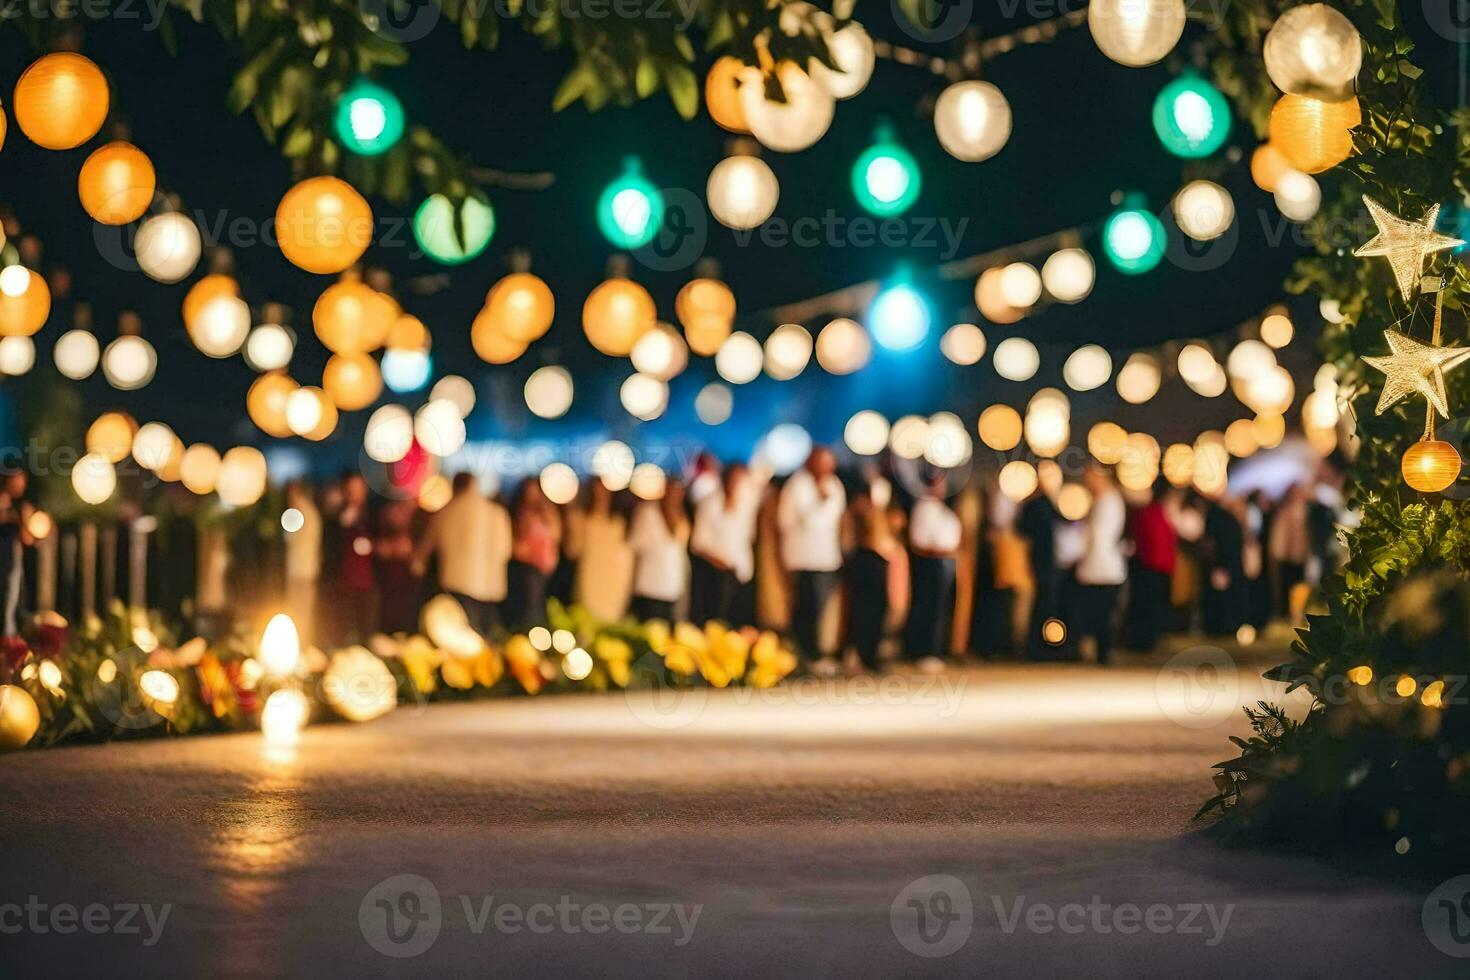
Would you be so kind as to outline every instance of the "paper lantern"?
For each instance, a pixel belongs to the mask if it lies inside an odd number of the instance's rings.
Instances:
[[[952,326],[941,338],[940,347],[942,354],[949,360],[957,365],[968,366],[977,363],[984,355],[986,348],[986,338],[980,327],[970,323],[960,323]]]
[[[1234,220],[1235,208],[1230,194],[1222,186],[1206,180],[1195,180],[1184,186],[1173,199],[1173,212],[1179,228],[1192,239],[1199,241],[1208,241],[1219,237],[1228,231]]]
[[[4,140],[8,130],[8,119],[3,107],[0,107],[0,148],[3,148]]]
[[[1167,245],[1166,232],[1158,218],[1143,208],[1126,204],[1111,215],[1104,228],[1103,235],[1104,252],[1117,270],[1130,275],[1145,273],[1155,268],[1163,258]]]
[[[1177,360],[1177,365],[1180,376],[1188,383],[1195,383],[1211,375],[1218,366],[1211,351],[1198,343],[1191,343],[1181,347]]]
[[[200,257],[202,245],[199,231],[195,223],[186,216],[177,212],[168,212],[146,219],[139,228],[134,243],[134,251],[141,270],[157,282],[172,283],[182,280],[194,270]]]
[[[78,497],[84,503],[94,506],[102,504],[111,497],[116,488],[116,473],[114,464],[108,456],[98,452],[90,452],[80,458],[73,467],[71,475],[72,486]]]
[[[1176,443],[1167,447],[1163,453],[1161,467],[1164,477],[1175,487],[1185,487],[1190,485],[1193,479],[1194,451],[1192,446]]]
[[[29,372],[35,364],[35,344],[29,336],[9,336],[0,338],[0,375],[20,376]]]
[[[1157,361],[1149,355],[1138,353],[1131,355],[1117,374],[1116,385],[1121,398],[1131,404],[1141,404],[1150,400],[1158,391],[1162,381],[1162,370]]]
[[[467,418],[471,413],[476,403],[476,394],[474,386],[468,379],[458,375],[446,375],[437,381],[432,388],[429,396],[430,400],[444,399],[454,404],[462,418]]]
[[[1353,151],[1352,130],[1362,123],[1359,101],[1355,97],[1342,102],[1332,103],[1288,93],[1277,101],[1271,112],[1269,126],[1270,142],[1281,152],[1294,168],[1308,174],[1321,173],[1346,160]]]
[[[252,447],[238,446],[227,451],[222,457],[216,490],[222,502],[235,507],[247,507],[256,503],[265,492],[268,473],[266,459],[260,451]]]
[[[416,211],[413,221],[413,235],[420,248],[434,261],[447,265],[457,265],[470,261],[485,251],[493,237],[496,226],[494,211],[489,202],[481,197],[471,195],[462,200],[457,209],[447,195],[436,193],[427,198]]]
[[[1016,502],[1024,501],[1036,491],[1039,482],[1037,472],[1034,466],[1025,460],[1013,460],[1001,468],[998,478],[999,490],[1009,499]]]
[[[624,172],[605,187],[597,203],[597,218],[599,229],[615,248],[630,250],[640,248],[653,240],[663,222],[665,206],[662,192],[641,173],[641,165],[636,157],[627,157],[624,163]]]
[[[747,66],[738,58],[729,55],[718,58],[710,68],[705,81],[705,101],[712,120],[726,130],[736,133],[748,133],[749,129],[739,93],[741,73]]]
[[[1312,3],[1293,7],[1281,15],[1266,36],[1263,53],[1266,70],[1272,82],[1284,92],[1333,102],[1343,101],[1352,97],[1355,80],[1362,66],[1363,48],[1361,36],[1348,18],[1328,4]]]
[[[570,408],[574,398],[574,385],[571,375],[565,368],[553,365],[539,368],[530,375],[524,387],[524,399],[529,410],[540,418],[555,419],[565,415]]]
[[[668,399],[668,387],[666,383],[645,375],[635,373],[625,380],[620,389],[620,399],[624,408],[630,414],[643,421],[650,421],[662,415],[667,407]]]
[[[1042,281],[1039,273],[1031,264],[1024,262],[1015,262],[1009,264],[1002,269],[999,279],[1000,294],[1005,303],[1013,309],[1024,310],[1028,309],[1040,299],[1042,291]]]
[[[182,306],[182,316],[186,329],[190,329],[207,305],[215,299],[222,296],[238,297],[240,293],[239,284],[233,277],[219,273],[210,273],[195,283],[186,294]]]
[[[1241,458],[1249,457],[1256,452],[1259,446],[1253,423],[1248,419],[1237,419],[1227,426],[1224,435],[1226,448],[1231,455]]]
[[[703,387],[695,397],[695,411],[698,418],[703,424],[713,426],[722,424],[729,419],[733,411],[734,396],[732,390],[727,386],[718,382],[711,382]]]
[[[837,70],[828,67],[814,58],[809,60],[808,69],[813,79],[828,90],[838,100],[849,99],[862,92],[868,85],[876,65],[876,54],[873,41],[861,24],[851,20],[839,30],[831,31],[831,22],[824,18],[820,22],[820,28]]]
[[[1278,182],[1283,175],[1295,169],[1283,153],[1270,143],[1264,143],[1257,147],[1251,157],[1250,168],[1252,179],[1259,188],[1269,193],[1274,193]]]
[[[630,356],[634,368],[640,373],[666,381],[670,380],[684,370],[688,362],[688,346],[680,333],[669,324],[659,323],[655,328],[642,336],[634,346]]]
[[[1140,492],[1150,489],[1158,478],[1161,454],[1158,442],[1144,432],[1129,433],[1117,465],[1116,475],[1119,482],[1125,489]]]
[[[256,426],[268,435],[283,439],[292,433],[287,417],[287,408],[290,397],[298,388],[297,383],[280,370],[261,374],[248,390],[246,398],[247,413]]]
[[[779,182],[770,167],[758,157],[736,153],[715,164],[709,176],[706,188],[707,203],[713,216],[722,224],[733,229],[742,230],[758,227],[772,215],[779,199]]]
[[[901,459],[918,459],[923,456],[928,446],[928,419],[917,415],[908,415],[900,418],[894,422],[889,431],[889,447],[893,454]]]
[[[594,288],[585,301],[583,309],[583,326],[587,337],[594,347],[602,353],[618,357],[627,357],[638,340],[656,325],[656,309],[653,299],[646,289],[637,283],[625,278],[610,278]]]
[[[30,742],[39,728],[41,719],[38,707],[32,695],[21,686],[0,684],[0,750],[9,750],[22,748]]]
[[[188,447],[184,454],[180,469],[180,480],[187,489],[196,494],[201,495],[212,493],[217,483],[221,460],[217,451],[207,444],[199,443]]]
[[[675,304],[676,317],[684,328],[686,340],[692,353],[702,356],[713,356],[730,335],[736,311],[736,301],[733,293],[725,283],[713,278],[696,278],[682,287],[676,297]]]
[[[1092,501],[1091,495],[1084,485],[1074,483],[1068,483],[1061,488],[1057,495],[1056,504],[1058,512],[1064,520],[1073,522],[1083,520],[1089,513]]]
[[[1079,302],[1091,293],[1095,280],[1095,265],[1090,254],[1080,248],[1065,248],[1052,253],[1043,265],[1041,272],[1043,284],[1048,294],[1059,302],[1071,304]]]
[[[945,469],[952,469],[964,465],[972,456],[973,444],[963,423],[955,414],[944,412],[929,417],[927,425],[927,439],[924,452],[924,460],[933,466]]]
[[[1227,141],[1231,127],[1231,116],[1228,102],[1218,89],[1198,76],[1186,75],[1172,81],[1162,89],[1154,102],[1152,120],[1157,135],[1166,150],[1176,156],[1187,159],[1203,159],[1217,151]]]
[[[100,129],[108,114],[110,101],[108,84],[100,69],[84,56],[69,52],[59,52],[44,56],[28,67],[16,84],[13,103],[17,124],[32,141],[47,149],[62,150],[74,148],[91,139]]]
[[[402,136],[405,128],[405,115],[400,100],[388,89],[361,78],[345,91],[338,101],[334,121],[338,138],[349,151],[364,156],[380,155],[393,147]]]
[[[1014,381],[1025,381],[1034,376],[1040,365],[1039,351],[1031,341],[1020,337],[1011,337],[1002,341],[996,346],[992,359],[993,367],[1001,377]]]
[[[1004,147],[1012,131],[1012,113],[1008,102],[997,87],[987,82],[968,80],[951,84],[940,95],[935,105],[934,126],[939,143],[949,154],[962,161],[976,162],[991,158]]]
[[[647,462],[636,465],[630,479],[629,488],[638,499],[653,501],[661,499],[665,493],[667,482],[667,476],[657,464]]]
[[[407,393],[420,390],[427,384],[433,369],[431,356],[427,351],[391,348],[384,353],[380,367],[381,375],[384,383],[390,391],[397,393]]]
[[[1112,421],[1104,421],[1096,424],[1089,430],[1087,441],[1089,453],[1103,465],[1116,465],[1123,456],[1127,440],[1127,433],[1122,427]]]
[[[109,412],[98,417],[87,430],[85,443],[88,453],[100,455],[112,463],[120,462],[128,456],[131,451],[135,434],[138,429],[137,422],[123,412]]]
[[[72,380],[81,380],[90,376],[96,369],[100,359],[101,349],[96,336],[84,329],[74,329],[60,335],[53,349],[53,358],[59,373]]]
[[[156,422],[149,422],[138,428],[131,438],[130,450],[133,457],[142,467],[153,472],[159,472],[169,465],[176,454],[182,458],[183,448],[173,430],[164,423]]]
[[[974,291],[976,305],[984,319],[994,324],[1003,325],[1017,322],[1025,316],[1025,310],[1012,307],[1005,299],[1003,287],[1005,267],[997,266],[985,270],[978,279]]]
[[[290,332],[280,325],[267,323],[256,327],[250,332],[244,347],[244,358],[252,369],[263,372],[285,368],[290,362],[294,352],[295,341]]]
[[[1284,418],[1280,413],[1259,413],[1252,422],[1254,433],[1260,449],[1272,449],[1279,445],[1284,438],[1286,428]]]
[[[414,418],[414,440],[433,456],[446,457],[458,452],[463,446],[467,436],[465,425],[456,405],[448,400],[431,400],[418,410]]]
[[[1448,488],[1458,478],[1462,464],[1460,456],[1453,445],[1447,442],[1427,438],[1413,444],[1402,457],[1402,474],[1407,484],[1416,491],[1427,493],[1438,493]]]
[[[403,459],[412,447],[414,438],[413,418],[407,410],[399,405],[384,405],[373,412],[368,421],[364,434],[364,451],[369,458],[381,463],[395,463]]]
[[[497,326],[498,321],[488,304],[475,318],[471,327],[471,341],[476,354],[483,360],[492,364],[507,364],[519,358],[527,349],[528,343],[508,336]]]
[[[810,334],[803,326],[788,323],[777,327],[766,340],[764,347],[764,365],[767,374],[779,381],[791,380],[800,375],[809,362],[813,349],[813,342]]]
[[[337,408],[346,411],[355,411],[366,407],[376,400],[382,389],[382,377],[376,361],[365,353],[334,354],[328,361],[324,369],[322,387]]]
[[[45,324],[51,309],[51,294],[46,280],[40,275],[20,265],[11,265],[0,271],[0,336],[30,336],[38,332]]]
[[[321,293],[314,306],[312,316],[315,332],[324,345],[335,353],[356,353],[369,352],[382,347],[396,319],[394,304],[385,296],[361,281],[344,280],[328,287]]]
[[[575,472],[567,464],[558,462],[550,464],[542,470],[539,479],[540,488],[551,503],[564,506],[575,499],[580,484]]]
[[[882,347],[895,352],[907,351],[919,346],[928,335],[932,319],[929,304],[921,293],[908,284],[902,282],[882,288],[868,308],[867,321],[873,339]]]
[[[921,172],[913,155],[899,143],[891,128],[885,125],[879,127],[875,140],[856,160],[851,172],[851,184],[858,203],[871,214],[880,217],[896,216],[908,210],[917,199],[922,185]]]
[[[1295,170],[1291,170],[1281,175],[1278,180],[1274,197],[1276,205],[1283,215],[1292,221],[1305,222],[1314,217],[1320,208],[1322,198],[1320,185],[1311,175]]]
[[[1018,411],[1009,405],[997,404],[989,407],[981,413],[978,423],[978,433],[982,441],[993,450],[1000,452],[1008,452],[1018,445],[1023,435],[1023,421]]]
[[[1068,386],[1079,392],[1092,390],[1105,384],[1112,375],[1112,358],[1102,346],[1089,344],[1078,348],[1066,360],[1063,367],[1063,377]]]
[[[606,488],[615,493],[624,489],[630,484],[635,465],[635,458],[632,448],[618,440],[608,440],[600,445],[593,453],[590,463],[590,472],[597,477]]]
[[[390,327],[383,346],[396,350],[429,352],[432,339],[428,329],[419,318],[408,314],[397,315]]]
[[[855,321],[847,318],[837,318],[828,322],[819,333],[815,345],[816,356],[821,367],[829,373],[840,376],[853,373],[864,367],[871,358],[872,343],[865,329]]]
[[[752,135],[765,146],[778,152],[796,152],[812,146],[826,133],[834,114],[835,102],[833,95],[792,61],[782,61],[775,67],[775,75],[784,96],[785,102],[772,101],[766,97],[766,74],[750,67],[742,71],[739,93],[746,120]]]
[[[210,357],[221,358],[230,356],[238,352],[245,342],[250,332],[251,316],[249,306],[236,295],[218,295],[206,303],[186,328],[191,340],[200,351]]]
[[[1264,317],[1261,323],[1260,330],[1262,341],[1271,348],[1280,349],[1289,345],[1294,335],[1294,329],[1291,319],[1285,314],[1281,312],[1273,312]]]
[[[287,425],[293,434],[312,441],[320,441],[326,438],[335,430],[339,416],[335,405],[320,387],[302,386],[293,390],[287,398],[285,415]]]
[[[1095,0],[1088,6],[1088,24],[1095,42],[1104,55],[1123,66],[1142,67],[1159,62],[1171,52],[1182,35],[1186,19],[1184,0]]]
[[[484,307],[488,320],[502,336],[511,341],[528,344],[543,336],[552,325],[555,307],[553,294],[545,282],[529,272],[518,272],[502,278],[488,291]]]
[[[367,202],[351,185],[336,177],[320,176],[304,180],[292,187],[283,197],[276,212],[275,231],[280,248],[290,262],[308,272],[322,274],[340,273],[356,263],[373,240],[373,214]]]
[[[1038,403],[1034,402],[1028,409],[1023,421],[1024,436],[1031,451],[1041,457],[1055,457],[1067,448],[1070,437],[1070,419],[1067,411],[1051,400]]]
[[[871,410],[863,410],[856,413],[849,419],[844,428],[844,442],[850,451],[859,456],[871,456],[879,454],[887,446],[890,428],[886,419],[878,412]]]
[[[738,331],[731,334],[721,346],[715,356],[715,368],[722,378],[733,384],[744,384],[754,380],[760,374],[763,363],[763,350],[761,344],[752,335]]]
[[[102,369],[105,378],[113,387],[122,390],[135,390],[143,388],[152,380],[156,367],[156,353],[152,345],[142,337],[129,335],[117,338],[107,346],[102,355]]]
[[[93,152],[84,163],[78,176],[78,190],[83,209],[97,222],[110,225],[127,224],[141,217],[152,203],[155,190],[155,171],[150,159],[138,148],[127,142],[118,141],[104,145]]]

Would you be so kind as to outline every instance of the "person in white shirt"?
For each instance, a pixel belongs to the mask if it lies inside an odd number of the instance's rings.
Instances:
[[[956,556],[962,541],[962,523],[945,501],[946,480],[943,473],[937,473],[929,480],[923,493],[914,503],[909,524],[910,565],[912,605],[905,637],[906,652],[909,659],[929,669],[941,668],[948,650],[955,595]]]
[[[641,502],[634,511],[628,542],[635,556],[632,613],[641,620],[659,619],[668,622],[674,622],[677,605],[684,595],[689,579],[689,564],[687,548],[691,533],[690,524],[684,512],[684,487],[679,481],[668,481],[662,500]]]
[[[1112,650],[1119,593],[1127,578],[1127,564],[1123,544],[1127,520],[1127,508],[1122,496],[1107,472],[1100,465],[1090,465],[1084,474],[1086,485],[1092,496],[1091,508],[1085,521],[1083,552],[1075,567],[1078,598],[1074,634],[1077,639],[1094,637],[1097,663],[1108,663]]]
[[[454,477],[452,499],[440,511],[433,515],[415,552],[414,565],[416,573],[422,575],[431,554],[437,558],[439,588],[457,599],[464,608],[472,628],[485,635],[498,623],[498,605],[505,600],[507,592],[507,566],[512,552],[512,526],[506,509],[481,494],[473,473],[461,472]]]
[[[314,632],[318,597],[318,585],[322,568],[323,521],[309,489],[302,481],[293,481],[286,486],[286,500],[288,508],[296,510],[301,516],[301,525],[285,534],[286,595],[300,636],[311,642],[323,642]]]
[[[708,489],[696,508],[692,544],[693,552],[710,565],[715,572],[700,605],[703,618],[696,614],[693,618],[696,623],[716,618],[737,626],[750,625],[754,619],[753,580],[754,576],[756,524],[762,497],[770,475],[765,468],[751,469],[740,463],[731,463],[725,469],[720,486]]]
[[[795,580],[795,605],[792,618],[792,630],[801,656],[810,660],[821,657],[819,642],[822,615],[837,586],[843,562],[841,543],[841,525],[846,506],[846,494],[836,473],[835,458],[826,447],[814,447],[804,467],[789,478],[781,492],[778,509],[782,564]]]

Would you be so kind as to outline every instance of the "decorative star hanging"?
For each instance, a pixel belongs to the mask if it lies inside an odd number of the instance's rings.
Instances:
[[[1418,342],[1394,330],[1386,330],[1385,336],[1391,352],[1390,356],[1364,357],[1364,361],[1385,374],[1385,381],[1375,414],[1381,414],[1405,396],[1417,393],[1422,394],[1441,416],[1449,418],[1443,373],[1470,359],[1470,348],[1447,348]]]
[[[1433,205],[1419,222],[1406,221],[1389,212],[1384,206],[1365,195],[1363,200],[1379,230],[1378,235],[1354,251],[1355,257],[1385,256],[1392,266],[1401,294],[1406,302],[1411,299],[1424,270],[1424,261],[1434,253],[1465,244],[1462,240],[1438,233],[1435,228],[1440,209],[1439,204]]]

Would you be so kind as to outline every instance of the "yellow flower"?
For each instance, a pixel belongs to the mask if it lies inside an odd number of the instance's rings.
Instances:
[[[527,693],[538,694],[545,682],[540,669],[540,655],[525,635],[516,635],[509,640],[506,646],[505,656],[512,674]]]
[[[482,650],[480,656],[474,661],[475,680],[482,686],[488,688],[494,686],[504,674],[505,664],[499,652],[487,644]]]
[[[692,676],[697,669],[694,657],[694,651],[689,647],[672,642],[663,648],[664,661],[667,668],[675,673],[685,676]]]
[[[473,662],[459,657],[453,657],[445,660],[439,670],[444,681],[449,687],[459,690],[469,690],[473,688],[475,681]]]
[[[643,625],[644,636],[650,647],[657,653],[661,653],[663,647],[667,645],[671,637],[671,631],[668,623],[662,620],[648,620]]]
[[[626,687],[629,676],[629,667],[632,657],[632,650],[628,643],[620,638],[604,635],[598,637],[593,645],[593,651],[604,664],[611,680],[619,687]]]

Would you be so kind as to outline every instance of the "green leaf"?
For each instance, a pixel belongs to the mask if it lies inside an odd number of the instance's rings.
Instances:
[[[699,84],[694,72],[686,66],[680,65],[668,66],[665,75],[665,80],[671,100],[680,116],[685,120],[692,119],[699,110]]]

